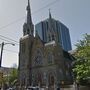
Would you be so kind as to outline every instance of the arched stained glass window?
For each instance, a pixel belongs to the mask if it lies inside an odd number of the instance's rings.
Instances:
[[[47,56],[47,59],[49,64],[53,63],[53,58],[54,58],[52,53],[50,51]]]
[[[43,59],[41,50],[39,48],[36,52],[35,61],[35,66],[42,65],[43,63],[42,59]]]

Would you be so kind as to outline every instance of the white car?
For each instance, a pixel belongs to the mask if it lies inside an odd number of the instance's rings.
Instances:
[[[16,90],[13,88],[9,88],[6,90]]]
[[[13,90],[13,88],[9,88],[6,90]]]
[[[28,90],[40,90],[39,87],[33,87],[31,86],[26,89]]]

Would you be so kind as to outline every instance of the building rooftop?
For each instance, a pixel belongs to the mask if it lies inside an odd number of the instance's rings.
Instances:
[[[46,43],[45,46],[54,45],[56,44],[55,41],[53,41]]]

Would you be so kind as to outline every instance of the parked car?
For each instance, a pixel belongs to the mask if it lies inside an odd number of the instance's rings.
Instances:
[[[13,88],[9,88],[6,90],[16,90]]]
[[[40,88],[38,87],[33,87],[31,86],[26,89],[28,90],[40,90]]]
[[[6,90],[13,90],[13,88],[9,88]]]

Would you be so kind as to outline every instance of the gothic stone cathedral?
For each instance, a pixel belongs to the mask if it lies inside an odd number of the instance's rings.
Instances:
[[[23,26],[23,37],[20,38],[20,44],[19,61],[19,80],[20,86],[35,86],[46,87],[50,88],[50,90],[57,90],[55,89],[51,89],[52,88],[61,86],[63,84],[71,84],[72,82],[72,74],[71,65],[72,59],[70,55],[67,52],[63,51],[62,47],[58,44],[57,39],[57,34],[53,29],[51,13],[49,11],[49,29],[47,33],[47,37],[49,33],[52,37],[49,37],[50,41],[47,43],[43,42],[38,35],[37,31],[35,37],[34,34],[34,26],[32,22],[30,6],[29,0],[28,0],[27,13],[27,19]]]

